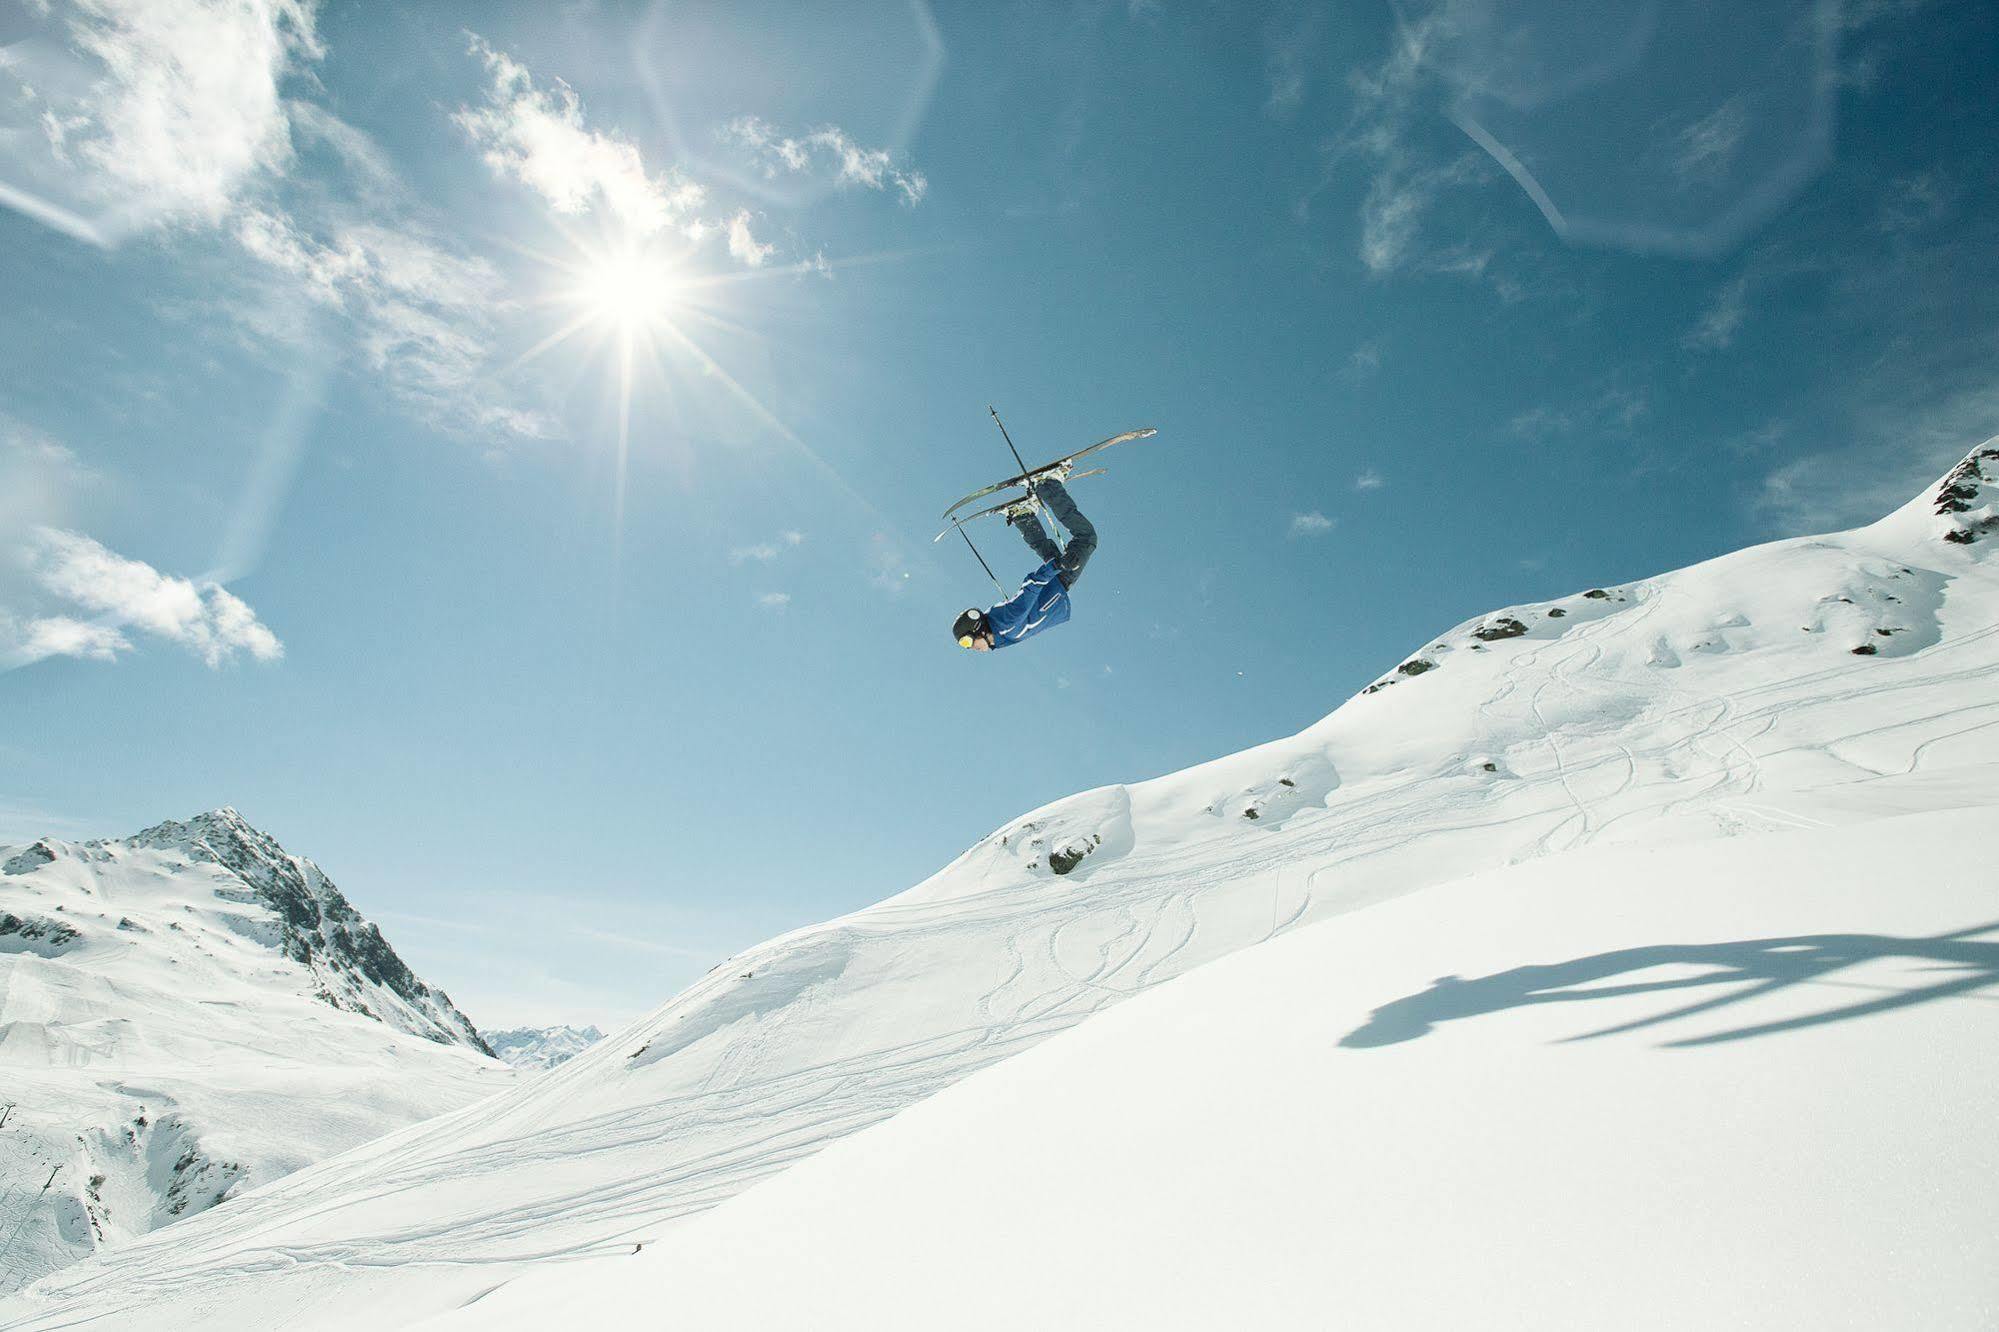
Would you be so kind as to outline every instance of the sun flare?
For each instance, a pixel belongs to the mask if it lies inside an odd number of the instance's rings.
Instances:
[[[673,265],[660,256],[636,248],[598,254],[579,270],[571,298],[591,321],[624,333],[657,327],[670,319],[680,294],[680,284]]]

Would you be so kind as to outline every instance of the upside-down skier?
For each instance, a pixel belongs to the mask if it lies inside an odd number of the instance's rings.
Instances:
[[[951,633],[960,647],[983,652],[1015,644],[1036,633],[1068,621],[1071,611],[1069,593],[1097,546],[1097,534],[1091,523],[1080,513],[1058,477],[1044,476],[1034,482],[1032,494],[1006,510],[1006,519],[1044,562],[1025,578],[1015,596],[987,609],[968,608],[957,617]],[[1036,498],[1069,535],[1067,543],[1059,548],[1044,529],[1035,512]]]

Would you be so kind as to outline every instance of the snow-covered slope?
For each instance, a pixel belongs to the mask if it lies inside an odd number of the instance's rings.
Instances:
[[[497,1057],[513,1067],[532,1070],[546,1070],[566,1062],[604,1038],[604,1033],[594,1025],[578,1028],[567,1024],[547,1027],[527,1027],[485,1032],[485,1038]]]
[[[447,997],[420,980],[312,862],[292,855],[229,808],[113,840],[0,847],[0,1102],[15,1103],[0,1134],[0,1237],[15,1236],[0,1256],[0,1291],[183,1218],[331,1155],[507,1087],[513,1079]]]
[[[649,1017],[518,1091],[304,1171],[177,1231],[55,1275],[3,1311],[28,1326],[334,1327],[365,1318],[403,1323],[471,1300],[536,1263],[627,1250],[823,1149],[1152,986],[1297,927],[1467,876],[1584,847],[1651,846],[1999,805],[1999,565],[1992,562],[1999,448],[1986,447],[1938,486],[1867,529],[1757,547],[1667,575],[1504,610],[1456,627],[1302,734],[1154,781],[1102,788],[1054,803],[998,830],[927,882],[863,912],[779,938],[734,959]]]
[[[1448,1329],[1913,1328],[1983,1332],[1999,1317],[1999,868],[1990,855],[1999,806],[1666,847],[1589,847],[1408,896],[1241,951],[974,1076],[686,1223],[640,1253],[552,1266],[501,1288],[424,1332],[535,1332],[557,1326],[643,1327],[667,1303],[675,1327],[844,1329]]]

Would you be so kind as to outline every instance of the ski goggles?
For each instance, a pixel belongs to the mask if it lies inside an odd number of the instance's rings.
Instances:
[[[957,641],[960,647],[966,649],[972,649],[975,645],[976,639],[971,636],[968,635],[959,637]]]

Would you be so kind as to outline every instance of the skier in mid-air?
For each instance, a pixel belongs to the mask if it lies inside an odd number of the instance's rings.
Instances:
[[[951,634],[961,647],[976,651],[988,651],[1015,644],[1034,634],[1067,621],[1071,612],[1069,592],[1096,548],[1098,539],[1094,527],[1079,511],[1060,480],[1052,476],[1034,481],[1033,492],[1070,537],[1060,549],[1041,526],[1032,496],[1007,510],[1007,522],[1018,529],[1031,550],[1045,562],[1026,577],[1016,595],[988,609],[968,608],[955,620]]]

